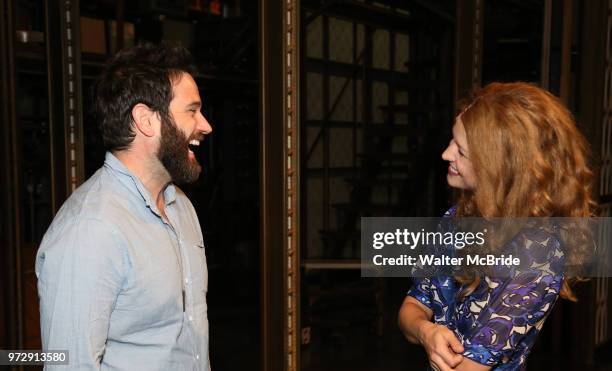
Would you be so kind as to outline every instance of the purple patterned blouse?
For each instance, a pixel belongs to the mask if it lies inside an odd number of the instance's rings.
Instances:
[[[530,269],[514,273],[508,278],[499,279],[484,277],[474,292],[460,301],[456,297],[462,287],[451,277],[441,276],[414,279],[414,284],[408,293],[432,310],[434,322],[447,327],[454,332],[464,347],[463,356],[481,364],[491,366],[493,370],[525,370],[527,357],[545,320],[552,309],[559,295],[563,277],[561,270],[564,260],[558,229],[551,233],[540,229],[526,229],[513,238],[507,245],[513,251],[520,251],[521,259],[531,259]],[[454,207],[446,215],[454,215]]]

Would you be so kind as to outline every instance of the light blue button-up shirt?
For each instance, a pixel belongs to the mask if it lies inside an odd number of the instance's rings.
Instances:
[[[41,327],[43,350],[69,350],[69,366],[47,366],[45,370],[172,370],[209,371],[207,303],[207,266],[201,230],[194,208],[184,193],[171,184],[164,191],[167,222],[163,220],[148,190],[116,157],[107,152],[104,166],[72,194],[60,210],[45,235],[37,255],[36,268],[40,301]]]

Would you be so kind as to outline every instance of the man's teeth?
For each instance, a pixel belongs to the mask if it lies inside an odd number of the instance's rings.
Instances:
[[[192,139],[194,140],[189,141],[189,144],[194,146],[198,146],[200,145],[200,141],[198,140]]]

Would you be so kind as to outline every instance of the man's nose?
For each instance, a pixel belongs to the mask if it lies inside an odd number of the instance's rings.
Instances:
[[[206,118],[202,113],[201,115],[201,119],[199,123],[198,124],[198,129],[206,135],[210,134],[213,130],[212,127]]]

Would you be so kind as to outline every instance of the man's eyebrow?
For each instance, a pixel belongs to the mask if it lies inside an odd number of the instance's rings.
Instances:
[[[200,101],[195,101],[190,103],[186,106],[188,109],[195,108],[200,108],[202,105]]]

